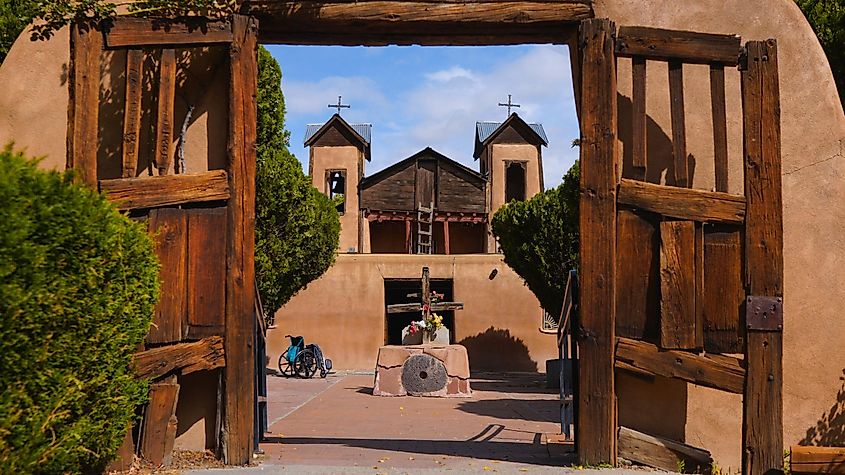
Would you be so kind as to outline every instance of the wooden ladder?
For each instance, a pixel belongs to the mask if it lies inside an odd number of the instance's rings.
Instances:
[[[428,207],[424,207],[421,202],[417,210],[417,254],[432,254],[433,250],[433,243],[432,239],[434,216],[434,204],[432,201]]]

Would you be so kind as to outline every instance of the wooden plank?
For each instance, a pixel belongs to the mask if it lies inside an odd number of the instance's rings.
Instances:
[[[660,287],[661,291],[660,306],[660,347],[687,349],[696,347],[695,310],[695,223],[688,221],[665,221],[660,223]]]
[[[407,253],[412,253],[412,248],[411,219],[405,219],[405,249]]]
[[[174,344],[151,349],[135,354],[134,361],[136,377],[140,379],[155,379],[178,370],[183,375],[198,371],[214,369],[225,365],[223,339],[217,335],[194,342]]]
[[[227,172],[221,169],[201,173],[146,177],[141,177],[105,180],[99,182],[100,191],[106,193],[109,200],[122,210],[169,206],[188,203],[227,200],[230,194]]]
[[[173,445],[173,441],[167,439],[171,436],[175,438],[175,431],[171,432],[168,428],[172,418],[174,419],[180,386],[172,377],[173,382],[165,382],[155,383],[150,385],[149,401],[146,407],[144,418],[143,432],[141,437],[140,446],[141,457],[148,461],[155,467],[169,464]]]
[[[157,255],[161,264],[159,278],[161,282],[161,297],[155,309],[152,325],[146,339],[147,344],[155,344],[173,342],[181,340],[185,308],[186,282],[186,263],[187,229],[185,211],[171,208],[164,208],[151,210],[149,222],[149,232],[154,235]]]
[[[622,179],[619,188],[618,200],[620,204],[624,204],[672,218],[708,222],[716,222],[736,224],[742,224],[745,218],[746,210],[745,197],[740,195],[669,186],[659,185],[627,179]]]
[[[66,168],[76,170],[76,179],[92,186],[97,186],[97,163],[99,128],[100,56],[102,49],[102,34],[91,24],[74,23],[71,27],[71,53],[68,84],[69,98],[68,108],[67,155]]]
[[[689,174],[688,162],[686,150],[684,97],[683,90],[683,63],[672,61],[668,65],[671,120],[673,152],[674,173],[675,185],[679,187],[691,187],[691,180]]]
[[[443,224],[444,251],[446,255],[450,255],[450,239],[449,235],[450,221],[444,221]]]
[[[194,209],[188,211],[187,274],[187,338],[195,339],[223,333],[225,322],[226,243],[225,239],[226,229],[226,209],[222,208]]]
[[[676,350],[661,350],[658,346],[638,340],[623,338],[617,338],[616,357],[617,367],[624,368],[625,364],[651,374],[665,377],[678,379],[699,385],[737,394],[743,393],[745,372],[742,360],[733,357],[721,355],[699,355],[691,352]]]
[[[715,183],[716,191],[723,192],[728,192],[728,159],[727,136],[726,102],[725,95],[725,73],[723,65],[710,65],[710,72],[711,102],[711,110],[714,138],[715,176]]]
[[[583,56],[582,69],[580,213],[581,237],[579,247],[580,329],[576,330],[579,350],[576,437],[579,462],[585,465],[616,464],[616,408],[614,374],[616,255],[616,226],[617,152],[616,147],[617,111],[615,59],[613,51],[614,23],[605,19],[582,21],[579,40]]]
[[[154,20],[138,18],[116,18],[106,33],[106,43],[109,48],[146,46],[201,45],[220,43],[231,43],[232,35],[230,26],[227,22],[219,21],[210,21],[197,18],[179,21]]]
[[[404,304],[392,304],[387,306],[387,313],[392,314],[396,313],[417,312],[422,311],[422,304],[418,303],[408,303]],[[431,311],[444,311],[459,310],[464,308],[464,304],[461,302],[441,302],[430,304]]]
[[[135,178],[138,160],[140,128],[142,107],[141,103],[143,84],[143,68],[144,54],[142,50],[134,49],[126,51],[126,85],[122,152],[122,178]]]
[[[704,318],[705,293],[704,286],[704,271],[705,265],[704,261],[705,257],[704,250],[704,223],[695,223],[694,256],[695,301],[695,348],[700,349],[704,349],[704,331],[705,327]]]
[[[633,174],[630,178],[638,180],[645,181],[646,175],[647,159],[647,142],[646,87],[646,58],[636,57],[632,59],[632,116],[631,120],[632,136],[632,156]]]
[[[173,164],[174,152],[172,147],[174,124],[174,109],[176,78],[176,58],[174,49],[162,49],[161,54],[159,68],[158,103],[156,126],[155,160],[159,175],[169,175],[173,170]]]
[[[229,157],[228,169],[231,194],[227,209],[227,239],[226,321],[225,338],[226,355],[222,449],[225,463],[233,465],[247,464],[252,460],[253,443],[255,370],[253,348],[255,334],[253,313],[254,277],[255,170],[256,157],[257,91],[257,19],[235,14],[232,21],[233,42],[230,48],[229,115],[228,145]]]
[[[627,210],[619,209],[617,217],[616,331],[617,335],[631,338],[657,340],[657,318],[659,310],[659,236],[656,225],[637,213]]]
[[[618,436],[619,456],[637,463],[675,473],[683,463],[685,473],[710,473],[710,468],[712,464],[712,457],[708,451],[679,442],[642,433],[626,427],[620,427]]]
[[[135,445],[133,437],[133,433],[131,425],[127,429],[124,439],[116,455],[116,458],[110,463],[106,469],[106,473],[121,471],[128,471],[131,467],[134,461],[135,453]]]
[[[780,129],[780,108],[777,65],[777,46],[775,40],[747,42],[747,67],[742,73],[745,173],[745,192],[748,204],[745,234],[745,262],[746,282],[749,295],[762,296],[783,296],[783,230],[781,184]],[[743,402],[743,473],[754,475],[782,469],[783,439],[782,389],[783,375],[782,359],[783,343],[781,331],[750,331],[746,332],[747,379]]]
[[[743,332],[741,318],[745,303],[745,293],[742,274],[742,249],[741,232],[738,227],[708,225],[704,237],[704,276],[705,298],[703,305],[705,330],[704,335],[704,348],[707,352],[718,353],[743,353]]]
[[[791,447],[790,454],[790,467],[792,473],[822,473],[845,474],[845,447],[830,447],[800,446],[796,445]]]
[[[655,60],[674,60],[687,63],[720,63],[726,65],[737,65],[741,49],[740,37],[732,35],[715,34],[642,27],[620,27],[617,35],[616,50],[620,56],[639,56]]]

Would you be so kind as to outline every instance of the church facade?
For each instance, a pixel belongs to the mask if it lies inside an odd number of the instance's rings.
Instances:
[[[473,155],[479,170],[474,170],[428,147],[371,175],[365,175],[371,145],[371,124],[350,124],[336,114],[325,123],[306,127],[305,145],[309,147],[309,174],[315,187],[338,201],[341,225],[337,262],[326,274],[303,290],[276,314],[276,328],[267,335],[271,365],[288,344],[283,335],[294,334],[321,345],[337,369],[373,370],[379,346],[402,343],[402,329],[419,316],[419,312],[387,313],[386,306],[418,301],[423,266],[430,269],[432,290],[444,295],[445,300],[464,303],[462,309],[442,312],[451,343],[467,346],[472,371],[545,371],[545,361],[557,357],[556,338],[549,314],[545,315],[535,296],[503,261],[490,227],[493,213],[510,200],[526,200],[543,190],[542,148],[549,142],[541,124],[529,124],[514,112],[503,122],[477,122]]]

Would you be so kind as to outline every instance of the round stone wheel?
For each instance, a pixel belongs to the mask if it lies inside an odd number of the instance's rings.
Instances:
[[[430,355],[424,354],[415,354],[408,358],[403,365],[402,370],[402,383],[407,393],[413,396],[436,392],[445,388],[447,383],[447,374],[445,366],[442,362]]]

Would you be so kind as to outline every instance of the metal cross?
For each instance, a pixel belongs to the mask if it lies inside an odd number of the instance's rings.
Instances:
[[[342,104],[342,99],[341,101],[342,96],[338,96],[338,100],[337,104],[330,104],[326,107],[332,108],[336,108],[337,110],[337,114],[339,115],[341,111],[341,109],[346,108],[351,108],[351,106]]]
[[[498,106],[505,107],[507,107],[508,112],[507,113],[508,116],[512,115],[511,114],[511,109],[514,108],[518,108],[521,106],[518,104],[512,103],[512,98],[511,94],[508,94],[508,102],[506,103],[498,103]]]

